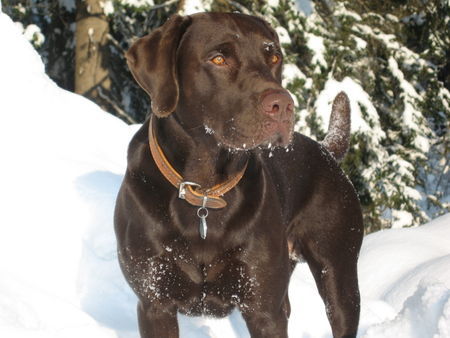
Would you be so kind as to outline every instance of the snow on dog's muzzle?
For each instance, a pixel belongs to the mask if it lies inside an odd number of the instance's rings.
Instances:
[[[294,102],[289,93],[285,90],[268,90],[262,94],[259,112],[265,116],[262,126],[265,137],[268,142],[275,146],[288,146],[292,139],[294,119]]]

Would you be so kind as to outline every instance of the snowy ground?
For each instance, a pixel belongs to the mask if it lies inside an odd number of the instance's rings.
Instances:
[[[60,89],[46,77],[41,59],[7,16],[0,13],[0,153],[2,160],[0,167],[0,337],[59,337],[111,337],[136,338],[135,298],[122,277],[117,263],[112,222],[112,209],[125,167],[125,155],[128,141],[138,127],[126,125],[83,98]],[[366,237],[358,264],[363,304],[359,337],[450,337],[450,213],[420,228],[384,231]],[[291,281],[290,294],[293,311],[289,327],[290,337],[331,337],[324,309],[307,266],[300,264]],[[237,312],[222,320],[180,317],[181,337],[249,337],[244,322]]]

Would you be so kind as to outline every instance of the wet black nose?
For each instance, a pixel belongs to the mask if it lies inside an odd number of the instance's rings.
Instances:
[[[264,96],[262,100],[262,111],[265,113],[274,117],[279,114],[292,113],[293,111],[294,103],[290,95],[286,92],[280,92],[274,91],[276,92],[271,92]]]

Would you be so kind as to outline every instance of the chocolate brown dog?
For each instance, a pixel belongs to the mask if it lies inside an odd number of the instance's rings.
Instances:
[[[347,151],[349,135],[349,103],[345,94],[339,94],[334,103],[329,133],[323,145],[293,131],[294,104],[288,92],[281,87],[282,54],[276,33],[265,21],[255,17],[239,14],[202,13],[187,17],[175,16],[158,29],[137,41],[127,53],[128,63],[135,78],[151,97],[152,114],[130,142],[126,175],[118,196],[115,213],[115,224],[120,262],[124,274],[139,299],[138,314],[141,337],[178,337],[177,312],[192,315],[226,316],[235,307],[240,309],[252,337],[287,337],[287,326],[290,309],[287,292],[290,276],[298,257],[303,257],[309,265],[325,304],[334,337],[355,337],[357,332],[360,304],[357,277],[357,259],[362,239],[362,218],[358,199],[352,186],[336,163]]]

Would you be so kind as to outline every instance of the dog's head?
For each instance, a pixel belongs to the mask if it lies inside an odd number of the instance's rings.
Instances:
[[[185,17],[175,15],[161,27],[150,34],[136,41],[126,55],[129,66],[136,80],[151,97],[153,113],[159,117],[166,117],[173,113],[187,131],[208,133],[215,137],[218,143],[233,149],[249,149],[265,144],[286,146],[290,143],[293,131],[293,112],[294,104],[290,95],[281,85],[281,74],[283,58],[277,35],[267,22],[258,18],[242,14],[220,13],[203,13]]]

